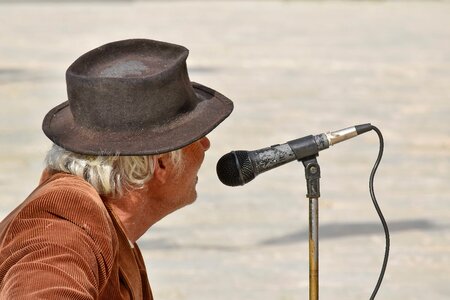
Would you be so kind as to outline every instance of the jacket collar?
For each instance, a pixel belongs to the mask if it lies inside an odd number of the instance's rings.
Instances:
[[[132,294],[132,299],[143,299],[142,289],[143,285],[140,272],[139,267],[136,260],[134,245],[130,242],[125,233],[125,231],[119,219],[110,206],[105,203],[105,205],[113,222],[118,237],[119,243],[118,261],[120,272],[122,275]]]

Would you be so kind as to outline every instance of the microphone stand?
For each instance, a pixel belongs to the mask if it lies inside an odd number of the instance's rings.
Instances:
[[[318,203],[318,199],[320,196],[320,186],[319,182],[320,176],[320,167],[316,158],[318,154],[302,159],[302,161],[305,168],[305,174],[307,186],[307,196],[309,199],[309,296],[309,300],[318,300],[319,286],[318,287],[319,263],[318,222],[318,212],[319,208]]]

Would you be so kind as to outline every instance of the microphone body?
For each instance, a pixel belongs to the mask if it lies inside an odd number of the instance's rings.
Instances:
[[[315,135],[311,135],[290,141],[286,143],[274,145],[269,147],[251,151],[233,151],[225,155],[218,161],[216,169],[218,176],[222,183],[229,186],[234,186],[243,185],[254,179],[257,175],[295,160],[299,161],[310,156],[317,155],[319,151],[326,149],[335,144],[356,136],[372,129],[372,124],[363,124],[336,131]]]

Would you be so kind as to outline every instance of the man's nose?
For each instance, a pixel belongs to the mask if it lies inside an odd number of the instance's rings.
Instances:
[[[200,141],[201,144],[204,149],[204,151],[207,151],[210,147],[210,141],[207,137],[203,137]]]

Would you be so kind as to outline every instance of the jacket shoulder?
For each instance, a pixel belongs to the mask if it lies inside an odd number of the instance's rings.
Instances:
[[[40,272],[48,275],[47,279],[55,278],[59,275],[70,281],[76,277],[87,278],[83,282],[90,282],[99,289],[105,285],[111,273],[118,250],[118,239],[112,222],[100,196],[96,193],[95,189],[82,179],[68,174],[61,174],[42,183],[14,213],[10,215],[2,226],[2,237],[0,249],[0,280],[2,286],[8,282],[18,283],[6,276],[15,270],[20,274],[26,274]],[[47,267],[41,270],[42,260]],[[26,270],[19,272],[20,266]],[[50,274],[50,267],[54,268]],[[76,274],[71,276],[66,274]]]
[[[2,239],[0,248],[4,248],[8,243],[16,239],[19,234],[24,236],[32,234],[40,239],[50,241],[56,239],[60,242],[68,241],[78,233],[91,239],[96,248],[95,252],[101,253],[107,261],[112,261],[118,252],[118,238],[110,216],[101,198],[92,186],[81,178],[68,174],[57,174],[40,185],[13,214],[7,217],[7,224],[2,224],[0,233]],[[48,233],[55,231],[58,227],[67,236],[59,238]]]

